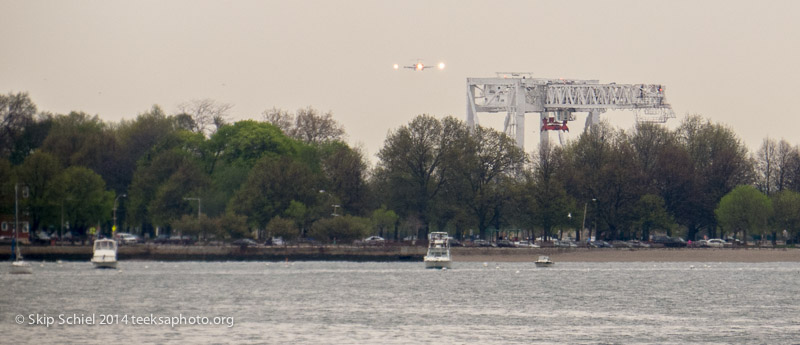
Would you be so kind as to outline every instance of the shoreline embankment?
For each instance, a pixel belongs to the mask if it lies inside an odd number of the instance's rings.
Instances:
[[[454,262],[533,262],[541,255],[548,255],[556,262],[800,262],[800,248],[645,248],[641,249],[593,248],[490,248],[456,247],[451,250]],[[427,248],[419,246],[281,246],[240,247],[236,246],[169,245],[140,244],[119,247],[118,260],[169,261],[352,261],[360,262],[421,261]],[[22,254],[28,261],[89,261],[93,252],[90,245],[79,246],[23,246]],[[0,254],[10,258],[10,246],[0,246]]]

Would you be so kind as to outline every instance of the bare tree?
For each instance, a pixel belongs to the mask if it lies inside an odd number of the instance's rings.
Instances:
[[[788,187],[791,177],[791,167],[792,155],[796,152],[796,148],[793,148],[784,138],[778,143],[777,150],[777,170],[775,176],[775,182],[776,190],[780,192],[781,191]]]
[[[294,115],[285,110],[274,107],[264,111],[262,114],[264,121],[276,126],[285,134],[289,136],[293,136],[294,126]]]
[[[343,127],[333,119],[333,114],[329,112],[322,114],[317,110],[311,107],[298,109],[296,116],[284,110],[272,107],[274,108],[266,110],[262,113],[264,121],[268,122],[276,126],[280,129],[287,135],[298,140],[311,144],[316,144],[333,141],[342,140],[345,134]]]
[[[342,139],[344,135],[344,129],[334,120],[331,111],[321,115],[316,109],[308,107],[303,109],[298,109],[295,121],[295,133],[294,137],[307,143],[314,144]]]
[[[760,191],[769,196],[776,188],[775,183],[776,178],[778,153],[777,152],[777,145],[775,141],[766,137],[762,143],[761,147],[758,151],[755,158],[757,173],[757,185]]]
[[[195,123],[193,131],[209,135],[213,133],[226,122],[229,115],[228,112],[234,105],[226,103],[218,103],[213,100],[207,98],[200,100],[196,99],[180,104],[178,108],[180,112],[191,116]]]

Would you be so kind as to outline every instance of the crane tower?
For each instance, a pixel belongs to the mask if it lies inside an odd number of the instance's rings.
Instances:
[[[653,84],[601,84],[596,80],[550,79],[534,78],[528,73],[498,73],[496,78],[467,78],[467,122],[470,128],[474,127],[477,121],[477,113],[482,112],[496,113],[507,112],[504,124],[504,132],[515,139],[519,147],[524,148],[525,120],[525,113],[540,113],[540,142],[545,143],[549,142],[549,132],[556,131],[559,135],[559,140],[563,144],[562,134],[569,130],[567,122],[575,120],[574,112],[588,112],[585,129],[598,122],[600,114],[608,110],[628,109],[634,111],[637,122],[663,123],[675,116],[670,105],[665,101],[663,85]]]

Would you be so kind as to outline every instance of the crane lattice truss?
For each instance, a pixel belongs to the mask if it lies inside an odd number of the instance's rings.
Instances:
[[[568,121],[575,120],[574,112],[588,112],[585,129],[599,121],[599,115],[606,111],[623,109],[634,110],[637,122],[648,122],[663,123],[676,116],[664,97],[664,86],[655,84],[600,84],[595,80],[576,80],[531,78],[530,74],[516,73],[499,73],[497,78],[467,78],[467,122],[470,127],[474,127],[477,122],[477,113],[482,112],[496,113],[507,112],[504,127],[505,133],[515,138],[519,147],[524,147],[525,124],[524,119],[525,113],[541,113],[540,141],[544,143],[549,142],[549,132],[558,131],[560,140],[563,132],[568,131]]]

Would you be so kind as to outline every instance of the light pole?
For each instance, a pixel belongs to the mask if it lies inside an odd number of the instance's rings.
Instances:
[[[18,182],[15,186],[15,214],[14,221],[15,221],[13,234],[12,247],[12,253],[15,260],[19,260],[19,244],[17,243],[18,239]]]
[[[341,205],[337,204],[333,204],[331,205],[333,209],[331,216],[335,217],[339,216],[336,211],[336,209],[341,207]],[[321,194],[326,194],[330,199],[335,201],[333,195],[323,189],[320,189],[319,192]]]
[[[187,200],[194,200],[198,201],[198,220],[200,219],[202,203],[201,202],[201,198],[197,197],[198,198],[192,197],[185,197],[182,199]]]
[[[114,236],[117,229],[117,218],[116,214],[118,202],[119,197],[127,197],[127,195],[123,193],[117,196],[114,201],[113,212],[113,217],[112,238]],[[63,203],[62,205],[62,210],[63,208]]]
[[[588,202],[585,203],[583,218],[582,225],[580,232],[582,232],[585,228],[585,223],[587,210]],[[588,235],[588,239],[592,238],[591,237],[591,231]],[[594,197],[591,201],[596,202],[596,200]],[[576,238],[576,242],[581,240],[578,238]]]

